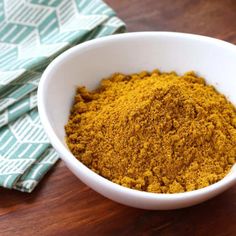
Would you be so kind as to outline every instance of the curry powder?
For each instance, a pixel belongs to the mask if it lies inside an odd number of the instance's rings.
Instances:
[[[175,193],[195,190],[217,182],[225,176],[235,162],[236,152],[236,108],[212,86],[206,84],[205,80],[191,71],[181,76],[174,73],[161,73],[156,70],[151,73],[145,72],[130,75],[116,74],[107,79],[102,80],[99,88],[93,91],[89,91],[84,87],[78,87],[68,123],[65,127],[67,144],[72,153],[84,164],[98,174],[120,185],[134,189],[158,193]]]

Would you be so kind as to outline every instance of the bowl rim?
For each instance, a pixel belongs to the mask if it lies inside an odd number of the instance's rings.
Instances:
[[[82,50],[85,50],[89,47],[112,41],[130,39],[138,37],[175,37],[185,39],[190,39],[197,40],[201,42],[207,42],[222,47],[227,48],[236,52],[236,47],[232,44],[219,39],[213,38],[206,36],[194,34],[175,32],[161,31],[157,32],[153,31],[148,31],[144,32],[136,32],[117,34],[95,39],[77,45],[65,51],[52,61],[43,73],[38,88],[38,107],[40,119],[44,129],[52,145],[59,154],[61,158],[65,163],[75,167],[79,170],[82,175],[88,176],[101,185],[113,191],[120,192],[138,198],[157,200],[180,200],[206,195],[209,193],[219,191],[223,188],[236,183],[236,174],[229,174],[219,181],[206,187],[191,191],[180,193],[154,193],[137,190],[122,186],[107,179],[94,172],[78,160],[61,142],[54,131],[47,115],[46,108],[47,105],[44,94],[50,78],[51,73],[56,70],[56,68],[62,64],[64,60]]]

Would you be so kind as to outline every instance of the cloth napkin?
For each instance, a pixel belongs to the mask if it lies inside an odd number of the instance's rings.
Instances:
[[[37,109],[37,87],[43,71],[46,67],[57,55],[76,44],[95,38],[125,31],[125,25],[115,14],[113,10],[100,0],[10,0],[4,1],[0,0],[0,186],[25,192],[31,192],[46,173],[58,160],[58,155],[51,146],[45,134],[40,122]]]

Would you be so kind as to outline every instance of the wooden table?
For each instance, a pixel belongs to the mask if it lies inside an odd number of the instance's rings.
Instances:
[[[22,193],[12,190],[0,189],[0,236],[17,235],[24,236],[41,235],[154,235],[236,235],[236,186],[219,196],[202,204],[189,208],[170,211],[148,211],[131,208],[118,204],[107,199],[90,189],[82,183],[60,162],[55,167],[44,179],[32,194]],[[129,31],[176,31],[202,34],[226,40],[236,44],[236,0],[230,0],[110,0],[106,1],[116,10],[118,14],[127,24]]]

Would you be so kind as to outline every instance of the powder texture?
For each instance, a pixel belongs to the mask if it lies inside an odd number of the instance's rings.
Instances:
[[[67,144],[72,153],[83,163],[98,174],[120,185],[134,189],[158,193],[175,193],[195,190],[217,182],[225,176],[235,162],[236,152],[236,108],[212,86],[207,85],[204,79],[191,72],[179,76],[175,73],[161,73],[156,70],[151,73],[145,72],[130,75],[116,74],[107,79],[102,80],[99,88],[93,91],[89,91],[84,87],[78,87],[68,123],[65,127]]]

